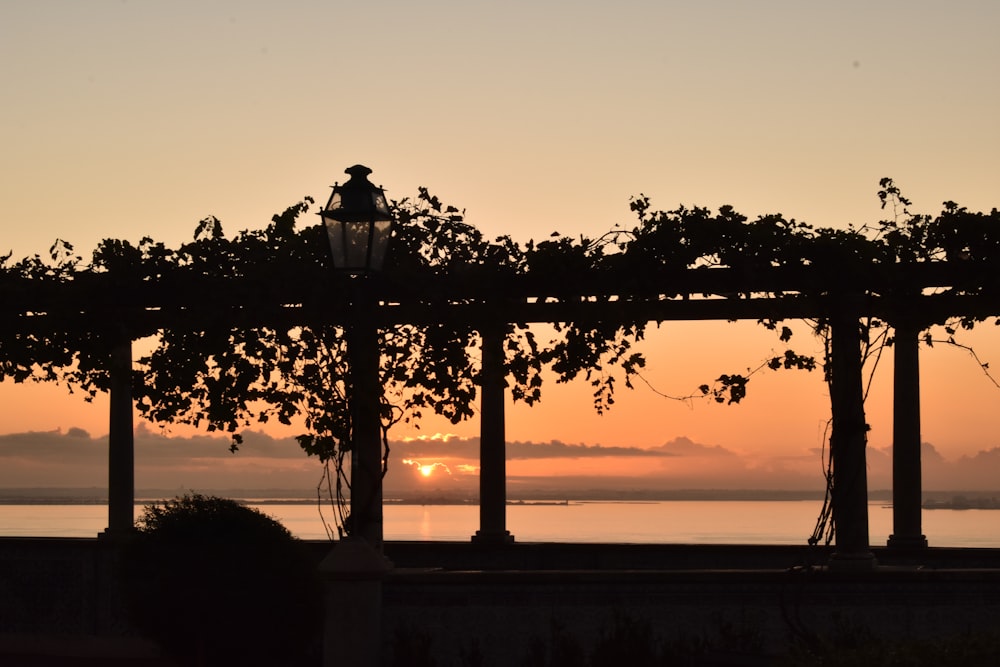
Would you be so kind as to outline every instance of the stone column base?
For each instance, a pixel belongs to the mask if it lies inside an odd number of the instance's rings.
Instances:
[[[330,667],[345,665],[356,667],[380,667],[381,661],[382,580],[392,567],[389,561],[363,538],[352,536],[340,540],[318,568],[326,582],[326,614],[323,643],[323,665]]]
[[[471,541],[477,544],[513,544],[515,540],[513,535],[509,531],[497,532],[479,530],[472,536]]]

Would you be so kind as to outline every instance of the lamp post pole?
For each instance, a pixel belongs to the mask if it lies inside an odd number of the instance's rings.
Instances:
[[[351,306],[351,321],[346,330],[349,373],[352,444],[350,506],[351,534],[362,538],[378,551],[382,551],[383,545],[382,470],[382,441],[380,411],[380,399],[381,389],[379,385],[380,353],[377,341],[377,328],[373,319],[373,310],[364,276],[353,278]]]
[[[380,411],[381,388],[379,382],[380,356],[369,283],[370,275],[381,270],[392,231],[393,217],[382,189],[373,185],[367,177],[372,171],[363,165],[354,165],[344,171],[352,177],[343,185],[335,184],[328,203],[319,213],[326,227],[334,269],[348,277],[350,320],[346,330],[349,370],[349,402],[351,414],[351,498],[348,534],[364,538],[376,550],[382,549],[382,445]]]
[[[391,566],[383,555],[382,490],[382,462],[380,360],[373,296],[369,289],[369,274],[381,270],[392,229],[393,220],[383,190],[367,181],[371,170],[356,164],[345,171],[352,177],[342,185],[334,185],[329,201],[320,213],[326,227],[334,269],[347,276],[350,317],[345,331],[349,366],[348,393],[351,424],[351,485],[348,536],[340,540],[319,567],[328,582],[324,638],[324,665],[351,665],[357,667],[376,667],[381,664],[382,579]]]

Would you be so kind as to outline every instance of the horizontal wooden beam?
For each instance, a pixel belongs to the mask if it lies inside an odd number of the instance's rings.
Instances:
[[[124,327],[139,337],[165,328],[188,330],[347,324],[353,316],[353,304],[362,298],[374,304],[374,316],[381,326],[408,323],[426,325],[468,326],[482,323],[619,322],[820,318],[846,305],[860,316],[870,315],[891,321],[904,314],[918,317],[925,326],[957,316],[986,317],[1000,314],[1000,271],[985,262],[926,262],[885,265],[864,264],[837,272],[814,266],[664,269],[637,274],[620,267],[616,270],[596,269],[584,275],[537,276],[529,273],[507,276],[471,269],[462,275],[432,276],[413,281],[387,274],[359,280],[306,269],[296,276],[259,275],[224,278],[187,273],[181,270],[149,280],[127,279],[109,273],[87,274],[71,281],[0,276],[0,336],[36,335],[80,329],[96,332],[118,332]]]
[[[985,318],[1000,315],[1000,297],[944,293],[903,297],[861,296],[850,298],[832,295],[809,297],[800,295],[704,298],[558,301],[553,299],[524,301],[505,299],[456,302],[384,303],[374,306],[372,316],[379,327],[406,324],[477,328],[485,324],[580,323],[644,323],[655,321],[760,320],[819,319],[846,308],[859,317],[870,316],[891,322],[900,316],[918,317],[924,327],[956,317]],[[351,322],[351,308],[331,310],[315,302],[284,305],[269,304],[146,309],[83,310],[72,313],[45,313],[8,317],[0,326],[0,335],[22,334],[39,336],[76,329],[116,335],[124,328],[138,338],[165,329],[192,331],[264,327],[275,329],[322,325],[343,326]]]

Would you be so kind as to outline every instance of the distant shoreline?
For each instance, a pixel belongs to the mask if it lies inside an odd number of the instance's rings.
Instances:
[[[953,510],[983,509],[990,510],[1000,510],[1000,500],[997,496],[989,497],[980,496],[978,497],[970,497],[966,495],[956,495],[949,499],[939,500],[926,500],[923,504],[923,509],[928,510],[942,509]]]
[[[776,491],[769,490],[684,489],[670,490],[632,489],[623,491],[599,489],[569,491],[553,489],[526,490],[508,498],[508,505],[565,505],[592,502],[734,501],[823,501],[823,491],[807,490]],[[291,489],[248,489],[180,490],[148,489],[135,492],[135,504],[141,506],[194,492],[231,498],[253,505],[310,505],[328,501],[318,499],[315,494]],[[0,488],[0,505],[108,505],[107,490],[98,488]],[[1000,491],[929,491],[924,493],[924,509],[1000,509]],[[419,494],[395,494],[384,499],[384,505],[479,505],[478,497],[435,490]],[[874,490],[869,493],[869,501],[892,503],[892,493],[887,490]]]
[[[613,490],[603,489],[569,490],[547,489],[534,489],[508,495],[508,505],[531,504],[561,505],[573,502],[651,502],[674,501],[766,501],[823,500],[822,491],[808,491],[697,489],[664,490],[646,489]],[[201,490],[179,489],[144,489],[135,491],[135,505],[144,505],[191,493],[220,496],[258,505],[315,504],[321,501],[314,492],[305,492],[299,489],[213,489]],[[0,505],[24,504],[83,505],[107,505],[107,490],[100,488],[54,488],[0,488]],[[478,496],[460,492],[438,490],[419,493],[390,493],[382,502],[387,505],[479,505]],[[891,498],[890,492],[872,492],[872,500],[883,500]]]

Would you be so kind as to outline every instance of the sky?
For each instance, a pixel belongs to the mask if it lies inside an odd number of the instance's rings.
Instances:
[[[86,255],[102,238],[189,240],[199,220],[214,214],[228,233],[265,226],[272,215],[308,195],[322,201],[347,166],[361,162],[394,199],[415,195],[419,185],[466,211],[467,220],[491,236],[509,234],[519,241],[562,234],[595,236],[632,221],[628,199],[643,192],[658,207],[731,205],[749,217],[777,211],[820,227],[872,223],[886,216],[875,195],[880,177],[891,176],[918,211],[936,213],[945,199],[986,212],[1000,203],[1000,100],[999,5],[989,0],[810,3],[786,1],[456,2],[177,2],[8,0],[0,6],[0,200],[3,204],[0,254],[43,254],[58,237]],[[510,407],[506,431],[511,442],[636,448],[653,451],[679,441],[730,454],[739,465],[725,471],[693,450],[668,456],[558,456],[510,460],[511,477],[637,476],[652,466],[692,484],[729,484],[743,471],[777,471],[759,484],[821,484],[819,453],[830,405],[819,373],[760,373],[751,380],[750,396],[737,407],[679,399],[722,373],[743,372],[781,348],[773,334],[748,323],[666,323],[646,339],[647,375],[634,392],[622,390],[611,414],[594,415],[587,385],[549,386],[538,408]],[[938,345],[922,352],[923,439],[951,466],[968,459],[995,472],[1000,391],[964,350]],[[26,461],[9,438],[99,443],[107,430],[107,400],[86,404],[60,387],[0,385],[0,435],[13,450],[0,449],[5,468],[34,465],[38,474],[0,478],[0,484],[62,478],[50,456]],[[891,444],[891,359],[881,361],[868,403],[871,452]],[[1000,331],[990,324],[960,339],[1000,369]],[[466,440],[479,434],[476,421],[455,427],[429,419],[420,430],[393,433],[395,439],[449,433]],[[810,461],[798,482],[780,472],[800,458]],[[291,463],[276,456],[248,457],[263,470]],[[803,352],[817,347],[801,325],[794,340]],[[163,448],[190,434],[176,429],[163,436]],[[179,466],[171,489],[197,473]]]

